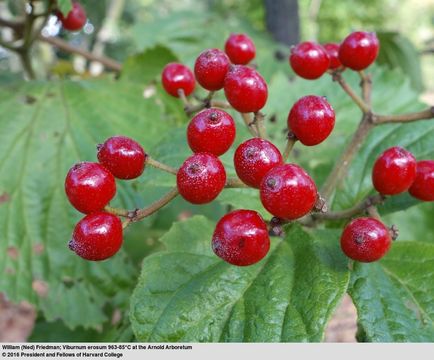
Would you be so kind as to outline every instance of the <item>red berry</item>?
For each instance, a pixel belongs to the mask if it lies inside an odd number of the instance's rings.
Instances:
[[[289,113],[287,122],[289,128],[295,135],[299,141],[305,145],[310,146],[316,145],[324,141],[329,136],[333,129],[335,124],[335,112],[331,106],[324,97],[309,95],[301,98],[294,104]]]
[[[204,110],[193,117],[187,129],[187,137],[188,143],[193,152],[208,152],[213,154],[219,156],[225,153],[233,143],[235,138],[236,132],[235,124],[233,119],[229,114],[222,110],[213,108]]]
[[[364,217],[352,220],[345,228],[341,237],[341,247],[344,253],[351,259],[362,262],[372,262],[378,260],[383,257],[390,248],[392,240],[389,231],[383,223],[373,218]]]
[[[328,55],[330,60],[329,69],[331,70],[335,70],[342,67],[342,63],[339,59],[339,52],[340,44],[336,43],[328,43],[323,45],[323,47],[326,51]]]
[[[270,246],[270,241],[268,233],[267,226],[262,218],[257,212],[249,210],[235,210],[222,217],[217,224],[212,239],[212,246],[214,253],[228,263],[239,266],[245,266],[254,264],[261,260],[268,253]]]
[[[242,65],[233,65],[229,70],[225,78],[224,89],[226,97],[229,102],[234,109],[242,113],[255,112],[259,111],[265,105],[268,95],[268,90],[266,82],[257,71],[249,67]]]
[[[225,76],[229,69],[230,64],[228,56],[222,51],[218,49],[208,49],[201,53],[196,60],[194,68],[194,73],[197,80],[202,87],[208,90],[213,91],[219,90],[223,88]]]
[[[114,177],[106,168],[98,163],[88,162],[82,162],[74,165],[69,171],[65,180],[65,192],[71,204],[79,211],[83,213],[90,213],[102,210],[110,201],[114,196],[116,192],[116,185]]]
[[[254,43],[246,34],[231,34],[227,40],[225,44],[225,51],[229,58],[233,64],[238,64],[245,65],[255,58],[256,50]]]
[[[423,160],[416,163],[416,176],[415,180],[409,189],[409,193],[414,197],[420,200],[425,201],[434,201],[434,160]]]
[[[311,211],[317,199],[317,189],[315,184],[308,174],[300,166],[293,164],[284,164],[273,168],[265,175],[261,183],[260,190],[260,196],[263,206],[273,215],[279,218],[284,219],[291,220],[299,218],[305,215]]]
[[[366,68],[374,62],[379,52],[379,42],[374,32],[353,32],[345,38],[340,46],[339,53],[339,58],[342,64],[350,69],[358,71]]]
[[[77,2],[72,2],[72,9],[68,13],[66,17],[58,10],[57,15],[63,26],[66,30],[73,31],[78,31],[82,29],[85,24],[87,20],[86,12],[81,5]]]
[[[321,77],[326,72],[329,67],[330,61],[328,54],[322,46],[316,43],[307,41],[309,42],[303,42],[291,48],[291,53],[289,59],[290,64],[294,72],[298,75],[303,78],[312,80]]]
[[[164,68],[162,74],[162,84],[167,93],[175,97],[179,97],[178,90],[183,89],[185,96],[189,96],[193,92],[195,88],[195,80],[194,76],[192,72],[189,68],[182,64],[178,63],[168,63]]]
[[[246,184],[255,188],[259,188],[263,178],[268,171],[274,167],[283,163],[283,159],[279,150],[269,141],[259,138],[252,138],[239,145],[234,154],[234,163],[236,172],[239,178]]]
[[[117,253],[121,246],[123,240],[121,220],[116,216],[112,214],[104,212],[98,212],[87,215],[79,221],[75,227],[69,246],[77,255],[87,260],[98,261],[107,259]]]
[[[378,192],[385,195],[395,195],[407,191],[415,180],[416,176],[416,159],[411,153],[400,147],[396,146],[388,149],[381,154],[376,161],[373,167],[372,176],[373,185]]]
[[[116,177],[120,179],[135,179],[143,173],[147,156],[144,152],[143,148],[136,141],[124,136],[115,136],[108,139],[102,144],[98,146],[98,152],[97,156],[100,163],[105,167]]]
[[[178,171],[177,176],[177,185],[180,195],[186,200],[194,204],[201,204],[208,203],[215,199],[224,188],[226,181],[226,174],[224,166],[221,162],[215,155],[208,153],[197,153],[186,159]]]

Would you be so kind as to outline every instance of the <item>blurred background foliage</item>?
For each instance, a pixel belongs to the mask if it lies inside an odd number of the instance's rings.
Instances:
[[[371,68],[377,79],[374,107],[383,112],[400,112],[420,109],[420,100],[434,101],[434,0],[350,0],[346,1],[308,0],[265,1],[259,0],[81,0],[90,19],[82,32],[68,33],[62,30],[54,16],[43,30],[44,35],[59,36],[71,44],[99,55],[103,54],[124,64],[123,72],[116,86],[119,96],[111,94],[114,99],[126,100],[120,95],[140,88],[156,78],[162,63],[178,59],[191,67],[200,51],[212,47],[222,48],[229,32],[247,32],[256,42],[259,69],[269,83],[270,98],[265,111],[281,121],[268,124],[272,139],[281,146],[284,140],[283,123],[290,105],[300,96],[313,92],[326,95],[337,111],[339,124],[330,143],[305,152],[303,147],[295,152],[298,161],[311,170],[318,183],[322,182],[334,159],[357,123],[359,114],[354,104],[330,87],[330,79],[324,78],[315,83],[294,78],[287,61],[290,45],[300,40],[316,39],[321,42],[340,41],[351,31],[360,29],[376,31],[381,41],[381,50],[378,63],[389,68],[388,72],[377,66]],[[246,193],[234,191],[231,195],[221,196],[217,202],[199,208],[178,199],[154,216],[128,230],[128,241],[125,246],[130,265],[123,276],[132,280],[121,284],[127,296],[132,291],[143,257],[161,248],[158,238],[176,221],[200,213],[215,221],[231,206],[257,207],[258,199]],[[115,340],[130,341],[133,337],[126,313],[128,300],[122,297],[114,303],[106,304],[103,311],[108,317],[101,324],[78,327],[53,315],[47,323],[47,314],[40,311],[31,341],[111,341]],[[152,120],[165,123],[160,126],[168,133],[151,151],[155,157],[176,167],[188,154],[183,127],[177,126],[188,121],[178,101],[163,94],[159,84],[148,91],[157,91],[158,101],[143,112],[135,108],[138,114],[152,114]],[[87,61],[80,56],[58,50],[43,42],[38,42],[34,48],[32,60],[39,79],[85,79],[98,76],[103,81],[114,79],[112,73],[104,72],[100,64]],[[422,240],[434,243],[432,219],[434,206],[430,203],[393,213],[396,209],[385,209],[387,221],[403,224],[401,234],[403,240]],[[100,125],[86,130],[96,135],[104,122],[102,111],[108,104],[99,104],[96,111],[91,100],[110,101],[99,95],[106,83],[90,85],[86,83],[78,90],[71,90],[71,104],[81,104],[82,108],[72,113],[76,127],[84,129],[85,115],[92,114]],[[141,205],[155,199],[171,184],[150,169],[146,179],[134,182],[132,188],[140,193],[125,195],[122,203]],[[0,47],[0,88],[3,100],[13,95],[6,87],[24,77],[17,56]],[[272,4],[288,3],[299,12],[281,13],[282,21],[299,29],[282,38],[268,30],[274,26],[265,20]],[[421,154],[432,155],[432,137],[424,137],[426,128],[415,126],[414,136],[402,137],[402,144]],[[388,136],[390,128],[386,127],[371,137],[372,147],[361,153],[360,161],[364,164],[373,162],[376,155],[389,141],[392,145],[396,138]],[[356,189],[354,180],[337,200],[337,206],[346,206],[370,191],[369,176],[363,173],[364,182]],[[20,14],[22,1],[0,0],[0,17]],[[128,100],[113,107],[113,112],[125,113],[132,122],[135,115],[130,114]],[[93,153],[94,142],[87,139],[82,144],[85,154]],[[415,205],[410,199],[400,197],[398,207]],[[229,173],[233,170],[229,154],[223,158]],[[142,141],[160,140],[146,134],[140,134]],[[358,78],[349,73],[350,83],[357,87]],[[133,93],[130,100],[137,104],[143,99]],[[126,133],[134,134],[134,127],[125,125]],[[4,39],[10,36],[7,29],[0,28]],[[31,88],[21,90],[41,96],[39,92]],[[86,92],[95,85],[95,97]],[[357,171],[350,179],[360,180],[361,176]],[[63,231],[69,234],[75,215],[71,215],[71,227]],[[57,103],[53,100],[54,105],[46,108],[47,115]],[[400,133],[409,133],[408,127],[403,127]],[[240,130],[238,142],[246,135]],[[84,99],[91,99],[83,107]],[[144,125],[149,118],[139,124]]]
[[[321,42],[340,41],[351,31],[359,29],[379,31],[382,47],[379,61],[391,67],[401,68],[409,77],[416,88],[434,89],[434,58],[432,54],[434,40],[434,0],[380,0],[356,0],[342,1],[318,0],[279,0],[275,1],[253,0],[181,0],[177,1],[165,0],[83,0],[90,20],[83,32],[71,35],[62,32],[61,36],[68,38],[73,44],[98,52],[104,51],[110,57],[122,61],[129,55],[159,43],[169,47],[183,60],[191,64],[198,50],[208,46],[222,46],[225,37],[229,31],[239,29],[253,33],[265,40],[258,47],[269,47],[266,18],[267,11],[273,11],[273,5],[277,7],[292,3],[297,6],[287,10],[298,10],[298,14],[279,12],[285,23],[297,23],[300,32],[292,31],[281,50],[285,55],[288,51],[288,46],[299,38],[303,40],[313,39]],[[61,75],[75,69],[59,59],[69,58],[66,54],[51,54],[45,47],[38,52],[41,64],[36,64],[42,72],[45,65],[55,63],[54,72]],[[17,13],[21,1],[1,0],[2,12]],[[0,53],[0,68],[18,70],[17,65],[11,65],[4,53]],[[59,30],[54,27],[55,17],[50,23],[50,34],[54,34]],[[77,60],[74,67],[83,72],[83,65]],[[93,70],[99,66],[93,63]],[[274,19],[277,15],[273,12]]]

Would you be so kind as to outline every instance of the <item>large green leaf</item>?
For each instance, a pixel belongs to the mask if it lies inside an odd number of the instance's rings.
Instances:
[[[318,341],[322,339],[327,321],[343,295],[349,278],[345,259],[338,248],[335,231],[325,231],[312,234],[295,225],[289,229],[285,240],[273,239],[271,249],[267,257],[255,265],[247,267],[237,267],[226,263],[213,254],[210,245],[214,224],[201,215],[175,225],[161,240],[166,245],[166,251],[152,255],[144,260],[142,273],[131,300],[131,320],[134,332],[139,341],[260,342]]]
[[[414,242],[402,242],[394,244],[389,254],[380,263],[365,264],[357,263],[351,276],[351,284],[349,288],[349,292],[358,310],[358,320],[364,330],[367,340],[378,342],[430,342],[434,341],[434,249],[434,244],[420,243]]]
[[[86,262],[72,253],[67,246],[74,224],[81,217],[66,200],[63,188],[64,177],[72,163],[85,160],[96,161],[95,146],[109,136],[120,134],[134,137],[147,148],[154,145],[162,132],[173,124],[162,115],[162,106],[155,97],[144,99],[139,85],[118,82],[110,80],[84,82],[47,82],[22,84],[1,89],[0,94],[2,112],[0,116],[0,223],[0,291],[5,293],[13,301],[27,300],[38,305],[48,320],[61,319],[69,326],[96,327],[108,318],[103,309],[109,301],[114,307],[127,304],[128,290],[133,282],[136,271],[122,252],[106,262],[94,263]],[[135,182],[118,183],[118,195],[113,203],[131,208],[141,204],[133,190]],[[148,199],[143,195],[142,203]]]

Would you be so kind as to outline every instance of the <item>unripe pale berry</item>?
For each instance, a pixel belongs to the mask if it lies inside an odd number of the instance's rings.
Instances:
[[[384,224],[373,218],[363,217],[352,220],[345,228],[341,237],[341,247],[344,253],[351,259],[362,262],[372,262],[378,260],[384,256],[390,248],[392,240],[389,231]]]
[[[222,217],[217,224],[212,239],[212,246],[214,253],[228,263],[239,266],[246,266],[256,263],[266,256],[270,247],[270,241],[268,233],[267,226],[262,218],[257,212],[250,210],[235,210]]]
[[[324,97],[311,95],[303,97],[296,102],[291,109],[287,119],[288,127],[295,135],[299,141],[305,145],[310,146],[316,145],[321,143],[329,136],[333,129],[335,124],[335,112],[331,106]]]
[[[214,108],[201,111],[192,118],[187,129],[187,137],[188,143],[193,152],[208,152],[218,156],[224,154],[230,147],[233,143],[236,135],[236,130],[233,118],[226,112],[222,110]]]
[[[147,156],[141,146],[137,142],[130,138],[123,136],[113,136],[108,139],[102,144],[98,146],[98,151],[97,155],[99,162],[111,172],[116,178],[123,179],[133,179],[138,177],[143,173]]]
[[[413,154],[398,146],[387,149],[379,156],[374,164],[372,172],[372,179],[374,187],[378,192],[384,195],[395,195],[407,191],[413,183],[416,177],[416,160]]]
[[[340,46],[339,53],[339,59],[344,66],[356,71],[359,71],[365,69],[373,63],[377,57],[379,52],[379,42],[375,32],[364,32],[358,31],[352,33],[346,37]]]
[[[329,57],[325,49],[320,45],[314,42],[309,41],[303,42],[291,48],[291,53],[289,58],[289,62],[294,72],[299,76],[306,79],[313,80],[319,78],[326,72],[329,67],[330,61]]]
[[[114,177],[105,167],[98,163],[88,162],[82,162],[74,165],[69,171],[65,180],[65,192],[71,204],[79,211],[83,213],[90,213],[102,210],[110,201],[114,196],[116,192],[116,185]]]
[[[195,88],[195,79],[193,74],[191,70],[186,66],[182,64],[178,63],[168,63],[164,68],[162,72],[162,84],[167,93],[175,97],[179,97],[179,90],[183,90],[186,97],[188,96],[193,92]]]
[[[217,197],[224,188],[226,181],[226,173],[223,165],[219,159],[214,155],[209,153],[198,153],[187,158],[177,172],[177,185],[180,195],[186,200],[194,204],[202,204],[209,203]]]
[[[252,138],[239,145],[234,154],[234,164],[237,175],[245,184],[255,188],[259,188],[262,180],[266,173],[274,167],[283,163],[283,159],[279,149],[270,142],[264,139],[258,138]]]
[[[256,50],[254,43],[246,34],[231,34],[227,40],[225,44],[225,51],[229,58],[233,64],[238,64],[245,65],[255,58]]]
[[[104,260],[116,254],[119,250],[123,241],[123,233],[121,220],[116,216],[112,214],[104,212],[97,212],[88,215],[79,221],[75,227],[69,246],[75,253],[84,259],[88,260],[97,261]]]
[[[279,218],[289,220],[300,218],[310,212],[314,206],[317,198],[317,189],[314,182],[304,169],[297,165],[293,164],[284,164],[273,168],[265,175],[261,183],[260,190],[260,196],[263,206],[273,215]]]
[[[226,97],[228,101],[234,109],[242,113],[256,112],[262,109],[266,102],[268,95],[268,90],[266,82],[257,71],[247,66],[241,65],[234,65],[230,67],[225,79],[224,88]]]

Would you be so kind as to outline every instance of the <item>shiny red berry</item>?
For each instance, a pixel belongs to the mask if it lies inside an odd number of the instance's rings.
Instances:
[[[222,51],[218,49],[208,49],[201,53],[196,60],[194,68],[194,73],[197,80],[202,87],[208,90],[213,91],[219,90],[223,88],[225,76],[229,69],[230,63],[228,56]]]
[[[324,97],[309,95],[301,98],[294,104],[289,113],[287,123],[288,123],[288,127],[295,135],[299,141],[305,145],[310,146],[316,145],[324,141],[329,136],[333,129],[335,124],[335,112],[331,106]]]
[[[226,97],[228,101],[234,109],[242,113],[256,112],[263,108],[266,102],[268,95],[268,90],[266,82],[257,71],[249,67],[242,65],[232,65],[225,78],[224,89]]]
[[[130,138],[123,136],[115,136],[108,139],[102,144],[98,146],[98,152],[97,156],[100,163],[112,173],[116,178],[123,179],[133,179],[138,177],[143,173],[147,156],[140,144]]]
[[[217,224],[212,239],[212,246],[214,253],[228,263],[239,266],[246,266],[256,263],[266,256],[270,247],[270,241],[268,233],[267,226],[262,218],[257,212],[249,210],[235,210],[222,217]]]
[[[65,192],[71,204],[79,211],[83,213],[90,213],[102,210],[110,201],[114,196],[116,192],[116,185],[114,176],[103,166],[99,163],[87,162],[82,162],[74,165],[69,171],[65,180]]]
[[[434,201],[434,160],[423,160],[416,163],[416,176],[415,180],[411,186],[409,190],[410,195],[420,200],[425,201]]]
[[[195,88],[195,79],[193,74],[191,70],[186,66],[182,64],[178,63],[168,63],[164,68],[162,74],[162,82],[163,86],[167,93],[175,97],[180,97],[178,92],[181,88],[184,92],[185,96],[189,96],[193,92]]]
[[[227,40],[225,44],[225,51],[229,58],[233,64],[238,64],[245,65],[255,58],[256,50],[254,43],[246,34],[231,34]]]
[[[317,198],[317,189],[314,182],[304,169],[297,165],[293,164],[284,164],[273,168],[265,175],[261,183],[260,190],[260,196],[263,206],[273,215],[279,218],[284,219],[291,220],[299,218],[310,212],[314,206]]]
[[[352,220],[345,228],[341,237],[341,247],[344,253],[351,259],[362,262],[372,262],[378,260],[384,256],[390,248],[392,240],[389,231],[383,223],[373,218],[364,217]]]
[[[416,175],[416,159],[411,153],[400,147],[396,146],[388,149],[381,154],[376,161],[373,167],[372,174],[372,179],[374,187],[379,193],[386,195],[395,195],[407,191],[414,182]]]
[[[202,111],[194,116],[190,122],[187,131],[187,137],[188,143],[193,152],[208,152],[218,156],[224,154],[230,147],[233,143],[235,138],[236,132],[235,124],[233,118],[226,112],[222,110],[211,108]]]
[[[234,163],[236,172],[239,178],[246,184],[255,188],[259,188],[263,178],[268,171],[274,167],[283,163],[283,158],[278,148],[268,141],[260,138],[252,138],[239,145],[234,154]]]
[[[303,42],[291,48],[291,53],[289,59],[290,64],[294,72],[300,77],[311,80],[319,78],[326,72],[329,67],[330,61],[329,57],[325,49],[320,45],[316,43],[308,41],[309,42]]]
[[[201,204],[208,203],[215,199],[224,188],[226,181],[226,174],[224,166],[221,162],[215,155],[208,153],[197,153],[186,159],[178,171],[177,176],[177,185],[180,195],[186,200],[194,204]]]
[[[79,221],[75,227],[69,246],[77,255],[87,260],[97,261],[104,260],[116,254],[122,245],[123,239],[123,233],[121,220],[116,216],[112,214],[104,212],[98,212],[87,215]]]
[[[356,71],[363,70],[372,64],[377,57],[379,50],[379,42],[374,32],[362,32],[354,32],[346,37],[340,46],[339,53],[339,59],[344,66]]]
[[[342,63],[339,59],[339,52],[340,44],[336,43],[327,43],[323,45],[323,47],[326,51],[329,57],[330,61],[329,68],[330,70],[334,70],[338,69],[342,67]]]
[[[87,20],[86,12],[82,6],[77,2],[72,2],[72,8],[65,17],[59,10],[57,13],[57,15],[63,26],[65,30],[72,31],[78,31],[82,29],[85,24]]]

